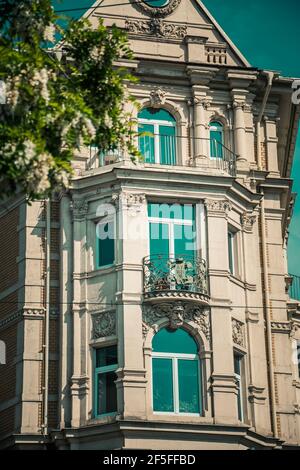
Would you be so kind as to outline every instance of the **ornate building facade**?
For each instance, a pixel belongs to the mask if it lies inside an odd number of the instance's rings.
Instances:
[[[70,191],[55,196],[52,200],[27,206],[20,197],[6,202],[0,209],[1,225],[0,338],[7,345],[6,365],[1,365],[0,404],[0,447],[78,449],[257,449],[294,448],[300,445],[300,373],[296,358],[300,342],[300,308],[298,302],[289,298],[286,253],[288,226],[292,212],[291,173],[300,109],[292,103],[292,79],[250,65],[199,0],[147,0],[124,2],[123,6],[110,6],[106,0],[86,14],[95,26],[101,17],[108,27],[114,23],[128,32],[135,59],[124,63],[140,80],[129,89],[141,105],[139,111],[132,109],[139,131],[137,142],[144,157],[139,163],[120,151],[100,156],[90,148],[73,162],[76,173]]]

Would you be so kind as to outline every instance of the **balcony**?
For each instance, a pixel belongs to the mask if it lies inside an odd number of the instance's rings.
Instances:
[[[141,161],[136,161],[137,166],[140,163],[170,167],[171,166],[184,166],[197,168],[204,173],[214,173],[236,177],[236,162],[237,158],[235,154],[223,144],[214,139],[197,139],[195,151],[198,156],[188,161],[181,162],[178,156],[183,152],[179,152],[181,146],[185,144],[185,140],[180,136],[164,136],[163,145],[163,152],[156,154],[153,146],[149,140],[149,136],[139,136],[139,145],[144,157]],[[83,152],[86,159],[86,170],[89,170],[125,162],[126,160],[123,149],[120,148],[113,151],[108,151],[104,153],[100,153],[96,146],[92,146]],[[126,159],[130,162],[130,157]]]
[[[207,268],[205,260],[196,257],[185,255],[179,256],[173,259],[163,255],[152,255],[152,256],[144,258],[143,262],[144,284],[144,300],[152,302],[166,300],[187,300],[196,301],[204,304],[208,304],[209,298]]]

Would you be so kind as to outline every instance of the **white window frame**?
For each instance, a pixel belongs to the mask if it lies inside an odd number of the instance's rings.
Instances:
[[[176,134],[176,122],[167,121],[159,120],[153,120],[141,118],[138,118],[138,124],[146,124],[153,125],[154,127],[154,153],[155,163],[157,164],[161,164],[160,145],[160,139],[159,126],[164,125],[162,126],[174,127],[175,129],[175,163],[177,163],[177,158],[178,152]]]
[[[240,370],[240,375],[235,372],[234,373],[237,383],[238,383],[239,395],[237,398],[237,403],[239,407],[241,412],[241,416],[240,417],[238,416],[240,422],[244,422],[244,417],[245,419],[244,412],[244,401],[243,386],[242,382],[243,362],[244,356],[235,351],[234,354],[234,361],[236,356],[237,357],[239,358]],[[239,408],[238,410],[237,409],[239,415]]]
[[[156,352],[152,353],[151,368],[151,383],[152,387],[151,392],[151,402],[153,413],[157,415],[195,416],[199,417],[203,416],[203,413],[184,413],[179,411],[179,391],[178,368],[178,360],[182,359],[184,360],[197,361],[198,379],[198,391],[199,403],[200,409],[203,409],[202,388],[202,375],[201,377],[202,370],[199,357],[200,356],[192,354],[174,353],[163,353]],[[172,361],[173,385],[173,398],[174,412],[164,412],[154,411],[153,392],[153,359],[171,359]]]
[[[164,218],[148,216],[148,255],[151,256],[150,249],[150,233],[149,229],[151,223],[159,223],[164,224],[168,226],[169,246],[169,256],[170,260],[175,260],[175,250],[174,229],[174,225],[180,225],[193,226],[193,222],[195,223],[196,237],[194,241],[195,245],[195,251],[197,251],[200,257],[206,261],[207,259],[206,232],[206,224],[205,209],[203,204],[187,203],[181,203],[184,205],[190,205],[194,207],[195,220],[177,219]],[[163,204],[165,203],[154,202],[148,201],[148,204]]]

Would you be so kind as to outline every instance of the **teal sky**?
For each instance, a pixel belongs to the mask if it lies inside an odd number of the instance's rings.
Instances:
[[[253,66],[261,68],[280,71],[284,76],[300,77],[299,41],[300,35],[300,0],[251,0],[247,2],[239,0],[204,0],[204,3],[232,40]],[[293,220],[290,227],[289,252],[289,273],[300,275],[300,161],[300,133],[299,135],[293,169],[294,186],[293,190],[299,193],[299,197],[296,203]],[[62,9],[87,7],[95,3],[90,0],[53,0],[53,4],[56,9]],[[83,11],[74,11],[69,13],[76,17],[80,17]],[[114,3],[121,3],[121,0],[110,0]],[[185,2],[191,0],[181,0]]]

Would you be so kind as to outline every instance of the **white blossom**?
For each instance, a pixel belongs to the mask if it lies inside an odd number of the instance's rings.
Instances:
[[[47,26],[46,27],[44,31],[43,37],[45,41],[54,42],[55,42],[55,34],[56,30],[54,25],[52,24],[51,24]]]
[[[96,133],[96,130],[92,122],[89,118],[85,117],[83,119],[84,125],[88,133],[91,138],[94,138]]]
[[[90,57],[94,60],[99,61],[102,59],[104,52],[104,47],[102,46],[95,46],[91,49],[90,53]]]

